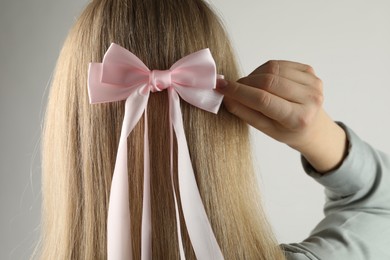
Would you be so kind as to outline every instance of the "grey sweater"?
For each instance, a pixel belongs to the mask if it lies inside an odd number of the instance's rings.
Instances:
[[[328,260],[390,260],[390,160],[387,155],[373,148],[362,140],[351,130],[344,125],[340,124],[346,132],[349,142],[349,148],[347,156],[339,168],[322,176],[311,167],[308,162],[302,159],[303,166],[307,174],[325,187],[326,201],[324,208],[325,217],[314,229],[308,238],[299,243],[281,245],[288,260],[311,260],[315,259]]]

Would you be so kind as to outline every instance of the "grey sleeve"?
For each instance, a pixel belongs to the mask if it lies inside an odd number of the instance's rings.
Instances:
[[[373,148],[362,140],[351,130],[344,125],[340,123],[346,132],[349,142],[348,155],[338,169],[323,175],[316,172],[305,159],[301,159],[306,173],[325,187],[326,201],[324,209],[325,217],[314,229],[308,238],[301,242],[282,246],[286,253],[286,257],[291,260],[306,259],[312,259],[331,260],[335,259],[350,260],[381,260],[390,259],[390,161],[387,155]]]

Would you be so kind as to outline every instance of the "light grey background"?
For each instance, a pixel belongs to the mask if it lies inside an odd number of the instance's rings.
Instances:
[[[390,2],[386,0],[367,1],[355,0],[329,1],[297,0],[275,0],[271,1],[249,0],[232,1],[212,0],[211,2],[222,16],[229,31],[241,64],[243,75],[249,73],[258,66],[270,59],[294,60],[312,65],[324,83],[326,100],[324,106],[334,119],[343,121],[355,130],[362,138],[383,151],[390,153],[389,123],[390,99]],[[41,125],[46,98],[45,91],[50,80],[57,57],[68,30],[87,1],[19,0],[1,0],[0,9],[0,259],[28,259],[31,254],[39,236],[40,200],[40,183],[39,146]],[[301,168],[298,153],[256,131],[252,131],[256,161],[267,211],[279,241],[284,243],[301,241],[322,217],[322,207],[324,200],[322,188],[305,175]]]

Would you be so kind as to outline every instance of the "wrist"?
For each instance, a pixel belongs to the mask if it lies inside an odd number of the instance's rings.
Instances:
[[[319,115],[317,123],[313,126],[312,133],[307,137],[307,141],[302,145],[297,146],[293,148],[299,151],[312,166],[315,169],[320,173],[326,173],[339,167],[346,156],[347,146],[347,139],[345,131],[336,123],[322,110]]]

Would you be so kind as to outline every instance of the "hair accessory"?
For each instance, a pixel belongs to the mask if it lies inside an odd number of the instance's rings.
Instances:
[[[218,92],[214,91],[217,77],[224,77],[216,74],[216,66],[209,49],[204,49],[186,56],[178,61],[168,70],[149,70],[139,58],[121,46],[112,43],[104,56],[102,63],[90,63],[89,67],[88,84],[89,99],[91,104],[125,100],[125,112],[111,187],[107,225],[107,235],[108,259],[113,260],[132,259],[132,252],[128,182],[127,159],[127,137],[140,119],[143,113],[147,114],[147,104],[150,93],[168,89],[170,132],[170,166],[172,189],[174,196],[179,246],[180,258],[185,259],[181,234],[178,204],[175,192],[173,178],[173,130],[177,138],[178,154],[178,179],[182,210],[189,236],[197,259],[224,259],[210,224],[202,202],[194,175],[184,131],[179,96],[189,103],[206,111],[217,113],[223,98]],[[144,184],[141,236],[141,260],[152,259],[151,234],[150,174],[149,142],[148,137],[147,120],[145,120],[144,147]]]

